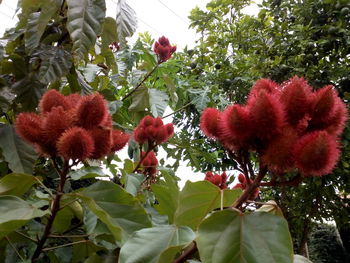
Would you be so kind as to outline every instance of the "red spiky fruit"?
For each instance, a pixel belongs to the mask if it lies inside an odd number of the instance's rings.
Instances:
[[[304,176],[321,176],[330,173],[333,169],[339,157],[339,148],[338,144],[333,136],[329,135],[326,131],[316,131],[307,134],[300,138],[297,142],[294,148],[294,154],[296,162],[296,166]]]
[[[91,156],[94,150],[94,143],[93,139],[89,133],[89,132],[82,128],[78,127],[74,127],[65,131],[59,139],[57,145],[58,151],[61,156],[66,160],[72,159],[73,160],[85,160]]]
[[[52,108],[60,106],[65,110],[69,109],[70,107],[70,105],[66,99],[61,93],[56,90],[52,90],[54,89],[47,91],[42,97],[39,104],[39,108],[41,113],[43,113],[50,112]]]
[[[79,103],[81,101],[82,97],[80,94],[74,93],[72,94],[71,94],[65,97],[68,104],[70,108],[76,108],[76,107]]]
[[[270,79],[263,78],[256,81],[251,90],[248,97],[247,103],[250,103],[250,101],[255,99],[258,95],[259,97],[260,92],[265,92],[269,94],[273,94],[278,95],[280,94],[280,88],[278,84]]]
[[[200,127],[206,136],[213,138],[218,138],[220,130],[219,125],[219,121],[221,113],[220,111],[214,108],[206,108],[202,113],[200,120]]]
[[[17,134],[23,139],[29,143],[33,144],[38,142],[42,140],[42,132],[41,125],[42,121],[39,115],[38,115],[34,113],[21,113],[16,117],[15,127]]]
[[[334,114],[330,119],[327,124],[327,125],[326,129],[329,134],[336,136],[340,135],[343,131],[345,126],[345,124],[348,118],[348,111],[344,102],[338,97],[337,97],[336,101],[336,105]]]
[[[108,112],[107,108],[107,104],[104,98],[100,94],[96,93],[84,97],[81,101],[77,107],[77,115],[78,125],[86,129],[90,129],[94,127],[99,125],[105,119]]]
[[[310,99],[312,92],[311,88],[304,78],[300,78],[296,76],[283,83],[283,88],[282,93],[280,99],[284,105],[286,112],[286,119],[289,124],[296,127],[300,120],[303,119],[305,115],[309,113],[310,107]]]
[[[128,134],[117,129],[113,129],[115,130],[112,130],[112,145],[111,152],[119,151],[120,150],[125,147],[125,146],[128,142],[130,137],[129,134]]]
[[[141,123],[141,125],[145,126],[145,127],[153,125],[154,119],[152,116],[146,115],[148,116],[146,116],[142,119],[140,123]]]
[[[90,130],[89,129],[89,133],[93,139],[94,143],[94,150],[90,157],[92,159],[99,159],[109,154],[111,150],[112,142],[111,130],[109,129],[104,129],[100,127],[96,127]]]

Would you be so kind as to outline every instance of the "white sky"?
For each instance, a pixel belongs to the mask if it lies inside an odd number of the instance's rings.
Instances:
[[[191,10],[196,6],[204,9],[209,0],[181,0],[177,1],[171,0],[127,0],[127,2],[136,12],[138,19],[138,29],[133,39],[137,38],[138,33],[148,31],[155,40],[163,35],[167,37],[173,45],[177,45],[179,51],[186,46],[193,47],[198,36],[193,29],[189,29],[189,21],[188,16]],[[17,0],[3,0],[0,6],[0,36],[2,36],[6,29],[14,26],[17,20],[16,16],[14,15],[17,4]],[[185,163],[182,162],[177,174],[182,180],[180,184],[182,187],[187,180],[195,181],[204,179],[204,174],[200,173],[194,173],[191,168],[187,167]],[[118,0],[106,0],[107,10],[107,16],[115,17],[116,11],[116,4]],[[256,14],[258,10],[256,6],[250,6],[243,11],[248,14]],[[171,118],[164,121],[167,123],[171,122]],[[125,152],[120,155],[127,157]],[[163,152],[162,156],[166,156]],[[256,1],[261,3],[261,0]],[[172,163],[174,161],[168,160]]]

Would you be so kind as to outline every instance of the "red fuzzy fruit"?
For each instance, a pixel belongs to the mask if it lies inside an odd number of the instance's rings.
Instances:
[[[129,140],[130,137],[129,134],[123,132],[117,129],[113,129],[115,130],[112,130],[112,145],[111,152],[113,152],[121,150],[126,145]]]
[[[140,123],[141,123],[141,125],[145,126],[145,127],[153,125],[154,119],[152,116],[146,115],[148,116],[146,116],[142,119]]]
[[[42,140],[42,132],[41,125],[42,121],[39,115],[38,115],[34,113],[20,113],[17,117],[15,126],[17,134],[23,139],[28,142],[32,144],[36,143]]]
[[[105,129],[98,127],[96,127],[88,131],[93,139],[94,143],[94,150],[91,156],[89,157],[92,159],[99,159],[109,154],[111,150],[112,142],[111,130],[109,129]]]
[[[240,189],[244,190],[246,187],[246,185],[241,183],[236,184],[235,187],[234,185],[232,189]]]
[[[161,118],[159,117],[158,117],[154,119],[153,126],[157,128],[163,126],[163,122]]]
[[[50,90],[46,92],[42,97],[39,104],[39,108],[42,114],[43,113],[50,112],[53,107],[55,107],[62,106],[64,110],[66,110],[70,108],[70,104],[69,104],[64,96],[56,90]]]
[[[100,94],[96,93],[84,97],[79,104],[77,109],[77,113],[78,125],[84,128],[89,129],[99,125],[104,119],[105,121],[106,116],[108,113],[106,102],[104,98],[100,95]]]
[[[168,136],[167,131],[165,126],[160,126],[162,127],[157,128],[157,132],[155,140],[157,144],[160,144],[164,142],[168,139]]]
[[[326,129],[329,134],[336,136],[340,135],[343,131],[345,126],[345,124],[348,118],[348,111],[344,102],[338,97],[336,99],[336,108],[333,116],[332,116],[327,124],[328,124]]]
[[[262,162],[268,165],[269,169],[274,172],[286,172],[294,167],[293,148],[298,138],[296,131],[292,128],[287,126],[283,129],[282,134],[273,139],[268,145],[266,149],[262,155]]]
[[[172,123],[169,123],[165,125],[165,126],[167,133],[169,139],[174,133],[174,127]]]
[[[270,79],[263,78],[258,80],[257,80],[255,84],[253,86],[248,97],[247,103],[250,103],[250,101],[255,99],[259,95],[261,91],[265,92],[269,94],[274,94],[276,95],[280,93],[280,88],[278,84]]]
[[[78,127],[73,127],[64,132],[58,141],[57,146],[59,154],[66,160],[72,159],[73,160],[84,160],[90,157],[94,150],[94,143],[93,139],[90,135],[85,129]]]
[[[137,127],[134,132],[134,137],[135,141],[139,143],[140,144],[141,144],[145,143],[148,139],[145,129],[142,127]]]
[[[284,111],[283,106],[277,97],[273,95],[262,91],[258,97],[253,101],[251,101],[250,107],[250,111],[253,121],[252,130],[256,135],[258,137],[263,140],[269,140],[274,137],[280,134],[285,121],[284,120]]]
[[[158,56],[158,63],[161,63],[166,61],[171,58],[172,54],[176,51],[176,46],[171,46],[169,40],[163,36],[160,38],[159,38],[158,42],[155,43],[154,47],[154,51]]]
[[[73,123],[72,116],[67,114],[67,112],[60,106],[51,109],[51,111],[45,114],[45,117],[44,117],[42,122],[43,136],[44,141],[54,144],[65,130],[71,127],[72,127]]]
[[[71,94],[65,97],[68,104],[70,108],[74,108],[78,105],[82,98],[82,96],[80,94],[74,93],[72,94]]]
[[[296,144],[294,148],[294,154],[296,161],[296,166],[304,176],[321,176],[330,173],[333,169],[339,157],[339,153],[338,144],[333,136],[329,135],[326,131],[316,131],[307,134],[300,138]]]
[[[305,80],[304,78],[294,77],[285,82],[283,86],[283,90],[280,99],[283,104],[284,104],[286,112],[286,119],[291,126],[296,126],[303,117],[309,112],[310,106],[310,98],[312,93],[312,89]]]
[[[246,178],[244,174],[240,173],[238,177],[238,181],[243,184],[246,184]]]
[[[202,113],[200,120],[200,127],[206,136],[213,138],[218,138],[219,136],[220,129],[219,128],[219,121],[221,113],[220,111],[214,108],[206,108]]]

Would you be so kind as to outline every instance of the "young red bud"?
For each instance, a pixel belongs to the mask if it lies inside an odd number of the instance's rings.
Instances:
[[[145,126],[145,127],[153,125],[154,118],[151,116],[148,115],[144,117],[140,123],[141,123],[141,125]]]
[[[246,176],[245,178],[244,174],[240,173],[238,177],[238,181],[243,184],[246,184]]]
[[[113,129],[115,130],[112,130],[112,143],[111,152],[113,152],[121,150],[128,142],[130,137],[129,134],[123,132],[117,129]]]
[[[92,138],[88,132],[84,129],[79,127],[73,127],[64,132],[58,141],[57,146],[59,154],[66,160],[72,159],[73,160],[84,160],[90,157],[94,150],[94,143]]]
[[[174,133],[174,127],[172,123],[169,123],[165,125],[165,126],[167,133],[169,139]]]
[[[89,132],[93,139],[94,143],[94,150],[90,158],[93,159],[99,159],[109,154],[111,150],[112,137],[111,136],[111,130],[97,127],[94,128],[90,130],[89,131]]]
[[[160,144],[166,141],[168,137],[167,131],[165,126],[162,126],[158,128],[157,131],[156,139],[155,140],[157,144]]]
[[[135,141],[139,143],[140,144],[142,144],[146,142],[148,138],[148,137],[144,128],[142,127],[137,127],[134,132],[134,137]]]
[[[23,139],[31,144],[36,143],[42,140],[42,132],[41,125],[42,121],[39,115],[38,115],[34,113],[20,113],[17,117],[15,126],[17,134]]]
[[[161,118],[159,117],[155,118],[154,121],[153,126],[157,128],[161,126],[163,126],[163,122]]]
[[[248,101],[247,99],[248,105],[252,99],[253,101],[258,95],[259,97],[260,92],[265,92],[269,94],[274,94],[276,95],[280,93],[280,88],[278,84],[271,80],[269,79],[264,78],[257,80],[255,84],[253,86],[248,97]]]

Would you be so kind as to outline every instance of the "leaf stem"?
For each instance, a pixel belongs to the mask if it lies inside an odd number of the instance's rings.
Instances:
[[[89,242],[89,240],[84,240],[86,239],[78,241],[65,244],[53,247],[45,248],[41,250],[43,251],[48,251],[64,247],[71,246],[76,244],[85,243]]]
[[[152,75],[154,71],[158,68],[159,64],[157,64],[150,72],[146,74],[144,78],[143,78],[141,82],[138,83],[136,87],[127,94],[121,101],[123,101],[133,94],[135,92],[136,92],[141,85]]]
[[[183,110],[188,107],[188,106],[192,104],[192,101],[188,103],[178,109],[167,115],[162,117],[162,119],[164,119],[173,115]]]
[[[18,250],[16,248],[12,243],[8,237],[7,236],[5,237],[7,241],[12,248],[21,260],[22,261],[24,261],[24,259],[20,254]]]
[[[16,231],[14,232],[22,236],[27,239],[33,241],[31,242],[37,243],[37,240],[34,239],[18,231]]]

